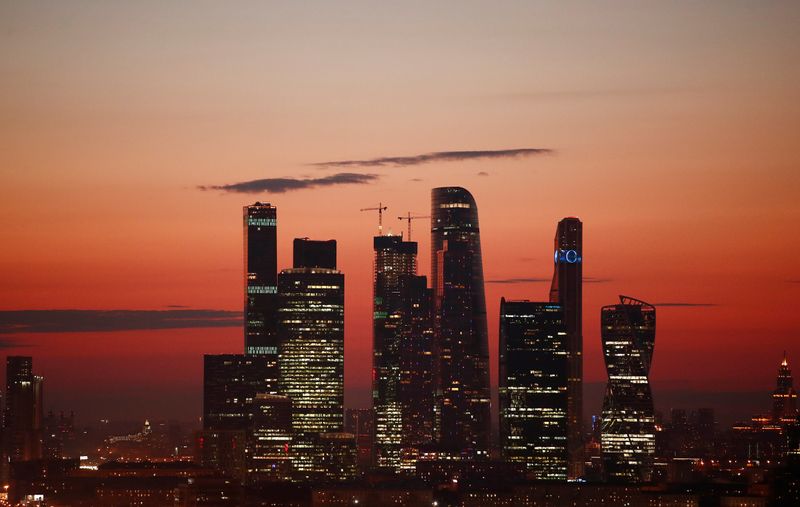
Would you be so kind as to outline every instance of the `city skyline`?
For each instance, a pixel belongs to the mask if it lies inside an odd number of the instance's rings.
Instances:
[[[377,218],[358,209],[387,203],[383,230],[406,231],[401,214],[427,214],[430,188],[450,185],[468,188],[480,206],[491,374],[495,384],[500,297],[545,301],[552,273],[552,227],[566,215],[584,220],[584,323],[585,419],[600,412],[605,376],[599,333],[599,308],[621,294],[635,294],[659,308],[659,344],[651,376],[656,407],[717,404],[731,420],[759,409],[761,391],[774,388],[773,370],[781,350],[800,358],[799,317],[792,309],[800,288],[795,262],[799,155],[794,137],[799,116],[795,3],[708,2],[701,5],[606,8],[588,3],[575,9],[531,3],[456,8],[369,6],[353,3],[310,11],[279,4],[225,9],[205,4],[189,11],[168,5],[103,5],[80,1],[36,7],[12,1],[0,5],[0,68],[7,84],[0,100],[0,164],[3,176],[0,314],[4,353],[35,357],[37,373],[48,379],[48,408],[75,412],[78,419],[200,416],[203,354],[240,353],[239,319],[242,308],[241,206],[262,200],[280,208],[276,268],[289,268],[294,237],[336,238],[339,269],[347,275],[345,358],[346,405],[369,404],[372,313],[370,259]],[[421,253],[431,249],[423,219],[411,225]],[[429,261],[422,254],[418,274],[431,277]],[[76,317],[56,310],[84,310]]]

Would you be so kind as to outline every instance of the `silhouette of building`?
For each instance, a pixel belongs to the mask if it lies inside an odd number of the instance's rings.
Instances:
[[[292,472],[290,450],[292,439],[292,422],[291,401],[288,397],[262,393],[258,393],[251,404],[252,420],[251,429],[248,434],[248,443],[247,476],[248,482],[252,484],[264,482],[283,481],[290,480]]]
[[[568,426],[569,476],[572,480],[583,475],[583,464],[582,413],[583,365],[582,354],[583,346],[582,323],[582,268],[583,264],[582,235],[582,223],[578,218],[570,217],[559,220],[554,242],[554,273],[550,293],[550,301],[562,306],[567,336],[568,360],[569,367],[568,400]]]
[[[508,301],[502,298],[500,308],[499,356],[500,442],[504,460],[519,464],[531,479],[566,481],[568,469],[567,439],[568,435],[568,347],[562,309],[559,304],[524,301]]]
[[[381,236],[374,237],[373,320],[373,406],[375,413],[375,437],[376,465],[380,468],[399,469],[402,440],[403,421],[400,396],[402,339],[401,286],[401,276],[416,276],[417,262],[417,243],[403,241],[401,236]]]
[[[421,447],[432,444],[434,433],[433,339],[434,333],[433,308],[433,291],[427,287],[427,278],[423,276],[403,275],[400,279],[399,301],[400,373],[399,397],[402,420],[400,467],[409,472],[414,471]]]
[[[290,398],[292,403],[292,423],[293,439],[290,451],[295,477],[301,480],[312,479],[325,473],[318,451],[319,434],[343,432],[344,366],[344,275],[334,268],[299,266],[281,271],[278,282],[280,300],[279,311],[279,382],[281,394]],[[335,241],[328,248],[335,249]]]
[[[245,354],[262,355],[271,359],[264,377],[273,384],[277,382],[277,310],[278,306],[277,283],[277,238],[276,207],[268,203],[257,203],[243,207],[244,231],[244,277],[245,281],[244,310]]]
[[[779,367],[775,390],[772,395],[773,402],[772,417],[773,421],[779,423],[783,422],[792,423],[796,422],[797,412],[797,393],[793,386],[793,379],[791,371],[789,367],[787,358],[784,352],[784,357]]]
[[[37,376],[33,373],[32,358],[28,356],[8,356],[6,363],[6,388],[3,439],[4,456],[2,461],[4,468],[4,479],[8,478],[8,471],[7,466],[9,462],[37,460],[42,458],[43,452],[42,438],[43,412],[43,377]]]
[[[336,269],[336,240],[312,240],[308,238],[296,238],[293,242],[293,267],[298,268],[300,267]]]
[[[649,482],[652,477],[652,462],[655,449],[655,426],[653,402],[649,380],[649,373],[653,355],[656,325],[655,306],[626,296],[620,296],[620,304],[603,307],[601,313],[601,337],[608,378],[608,382],[602,410],[601,441],[604,471],[607,479],[612,482]]]
[[[473,197],[467,190],[459,187],[441,187],[432,189],[432,220],[431,225],[432,281],[435,309],[434,370],[436,401],[436,438],[441,449],[455,454],[488,457],[490,426],[490,407],[487,322],[477,206]]]

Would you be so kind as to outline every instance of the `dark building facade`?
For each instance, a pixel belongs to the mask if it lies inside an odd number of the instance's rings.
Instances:
[[[536,480],[566,481],[568,469],[568,398],[567,394],[569,373],[567,339],[562,310],[559,304],[524,301],[508,301],[501,298],[499,343],[500,442],[504,460],[522,466],[529,477]]]
[[[653,355],[656,326],[656,315],[655,306],[626,296],[620,296],[620,304],[603,307],[601,311],[601,337],[608,378],[608,382],[602,410],[601,435],[601,444],[604,472],[607,479],[612,482],[649,482],[652,477],[652,462],[655,449],[655,426],[653,400],[649,380],[649,374]]]
[[[296,238],[293,242],[293,268],[299,268],[303,267],[312,268],[319,268],[336,269],[337,261],[336,240],[312,240],[308,238]]]
[[[34,375],[32,358],[28,356],[8,356],[6,368],[6,389],[3,436],[4,458],[3,463],[4,467],[9,462],[34,460],[42,458],[43,389],[44,378]],[[2,471],[7,474],[7,470]]]
[[[257,202],[243,207],[244,233],[244,316],[245,354],[262,355],[271,359],[269,370],[265,372],[265,378],[270,382],[275,383],[277,379],[277,310],[278,306],[277,283],[277,211],[274,205]]]
[[[569,478],[574,479],[580,477],[583,472],[582,409],[583,372],[582,297],[582,271],[583,261],[582,238],[582,222],[576,217],[567,217],[558,222],[554,243],[554,273],[550,293],[550,301],[561,305],[567,334],[567,346],[569,370],[568,397],[568,420]]]
[[[343,431],[344,365],[344,275],[337,270],[329,268],[299,266],[281,271],[278,281],[280,299],[279,312],[279,382],[281,394],[291,399],[293,440],[290,453],[295,476],[300,479],[310,479],[322,472],[317,450],[320,433],[338,433]]]
[[[774,422],[781,423],[785,422],[794,423],[797,417],[797,393],[793,385],[793,378],[785,352],[784,357],[779,367],[776,384],[776,388],[772,395],[773,401],[772,418]]]
[[[400,394],[403,317],[401,309],[401,277],[416,275],[417,263],[417,243],[403,241],[402,236],[381,236],[374,237],[373,321],[373,404],[375,415],[375,464],[380,468],[399,469],[403,424]]]
[[[490,427],[490,408],[487,322],[477,205],[473,197],[467,190],[459,187],[441,187],[432,189],[431,236],[432,261],[431,270],[435,309],[434,370],[436,401],[436,437],[440,447],[454,453],[483,457],[488,456]]]

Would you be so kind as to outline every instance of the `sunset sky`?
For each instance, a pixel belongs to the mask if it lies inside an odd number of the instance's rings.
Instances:
[[[740,404],[740,416],[766,409],[783,350],[800,377],[800,226],[800,3],[795,1],[615,2],[173,2],[0,1],[0,310],[242,310],[242,206],[260,199],[278,206],[279,268],[290,267],[292,238],[336,239],[346,283],[346,402],[363,407],[368,389],[371,348],[372,237],[377,231],[377,215],[358,210],[386,202],[385,229],[405,231],[398,214],[430,214],[430,188],[456,184],[472,191],[479,209],[494,369],[499,298],[547,299],[556,221],[576,215],[584,221],[584,343],[586,383],[601,387],[606,379],[599,343],[599,309],[624,294],[660,305],[652,376],[656,408],[668,411],[674,393],[697,393],[697,406],[730,400],[732,393],[756,393],[756,405]],[[35,371],[45,377],[46,407],[75,411],[83,422],[100,416],[197,418],[201,412],[202,353],[242,352],[242,329],[214,321],[189,329],[70,330],[68,326],[41,332],[10,332],[11,313],[0,313],[0,344],[5,354],[33,355]],[[399,163],[320,164],[444,152],[539,148],[516,156],[449,160],[419,158]],[[267,178],[287,178],[307,187],[280,193],[243,193],[224,186]],[[420,242],[420,274],[429,272],[429,223],[417,220],[411,238]],[[599,397],[587,397],[587,414],[599,412]],[[341,173],[360,174],[361,183],[346,183]]]

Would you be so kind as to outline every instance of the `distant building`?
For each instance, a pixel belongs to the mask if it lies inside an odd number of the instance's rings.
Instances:
[[[291,401],[288,397],[262,393],[258,393],[252,403],[252,424],[248,435],[247,479],[249,483],[290,480],[292,472],[291,459],[289,452],[292,440],[292,408]]]
[[[3,467],[9,462],[35,460],[41,459],[43,455],[43,437],[42,433],[43,419],[43,377],[37,376],[33,373],[32,358],[28,356],[8,356],[6,370],[6,388],[3,437]],[[6,479],[8,471],[4,470]]]
[[[500,442],[503,458],[509,462],[519,464],[532,479],[566,481],[568,469],[568,398],[567,394],[569,373],[567,335],[560,304],[523,301],[508,301],[501,298],[500,311],[499,358]]]
[[[380,468],[399,470],[402,441],[403,420],[400,396],[402,340],[401,277],[416,275],[417,263],[417,243],[404,241],[401,236],[386,236],[380,235],[373,238],[374,254],[373,301],[373,404],[375,415],[375,464]]]
[[[567,334],[567,345],[569,370],[568,397],[568,426],[569,476],[573,480],[583,475],[582,405],[583,373],[582,296],[582,271],[583,261],[582,238],[582,223],[578,218],[570,217],[561,220],[558,224],[554,243],[554,272],[550,293],[550,301],[561,305],[564,316],[564,322]]]
[[[311,240],[308,238],[296,238],[293,242],[293,268],[317,268],[336,269],[337,261],[336,240]]]
[[[649,374],[653,354],[656,325],[655,306],[626,296],[620,296],[620,304],[603,307],[601,313],[601,337],[608,378],[606,393],[603,404],[601,430],[601,447],[606,478],[611,482],[649,482],[652,478],[652,462],[655,449],[655,427],[653,401],[649,381]]]
[[[773,421],[779,423],[783,422],[794,423],[798,414],[797,409],[797,393],[793,385],[793,378],[785,352],[784,357],[779,367],[776,385],[776,388],[772,395],[773,402],[772,417]]]
[[[257,203],[243,207],[244,247],[244,315],[245,353],[265,356],[271,360],[268,362],[269,370],[264,378],[275,384],[277,377],[277,309],[278,305],[277,284],[277,208],[269,203]]]
[[[301,265],[281,272],[278,278],[279,298],[279,382],[281,394],[291,398],[293,439],[290,451],[295,477],[302,480],[311,479],[323,473],[315,448],[320,433],[337,433],[343,431],[344,367],[344,275],[334,268],[310,267]]]
[[[363,473],[367,472],[372,466],[374,430],[373,429],[373,410],[364,408],[358,409],[350,408],[345,411],[344,431],[348,433],[354,434],[357,448],[359,472]]]
[[[466,189],[459,187],[441,187],[432,189],[431,254],[431,270],[435,309],[435,350],[436,438],[440,447],[454,455],[470,455],[477,458],[488,458],[490,425],[489,359],[485,296],[477,205],[473,197]]]

